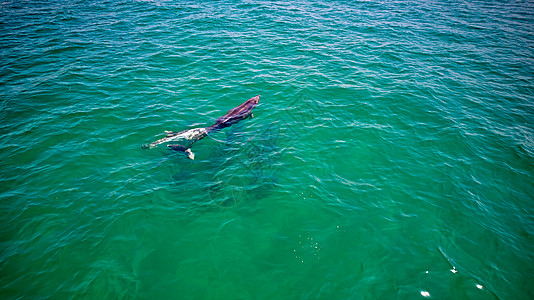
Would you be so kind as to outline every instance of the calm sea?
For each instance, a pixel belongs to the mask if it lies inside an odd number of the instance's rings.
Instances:
[[[0,299],[534,299],[534,3],[530,1],[161,1],[4,1],[0,7]],[[251,118],[212,134],[194,145],[195,161],[162,146],[147,151],[140,146],[162,137],[165,130],[177,131],[210,125],[230,109],[259,94],[261,99]]]

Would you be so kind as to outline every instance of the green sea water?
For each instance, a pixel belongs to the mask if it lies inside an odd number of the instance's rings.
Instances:
[[[0,4],[0,299],[530,299],[534,297],[534,5],[532,1],[122,1],[5,1]],[[261,98],[253,117],[215,133],[193,145],[195,160],[161,146],[147,151],[140,146],[163,137],[163,132],[208,126],[230,109],[259,94]]]

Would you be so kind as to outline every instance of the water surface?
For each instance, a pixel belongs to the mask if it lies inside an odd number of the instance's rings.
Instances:
[[[411,299],[430,297],[440,299],[533,299],[534,250],[533,167],[534,163],[533,4],[527,1],[296,1],[291,4],[277,1],[53,1],[7,1],[0,3],[0,239],[0,292],[2,298],[149,299]],[[208,126],[233,107],[258,94],[262,95],[254,116],[194,144],[195,160],[163,148],[141,150],[141,145],[160,138],[163,131]]]

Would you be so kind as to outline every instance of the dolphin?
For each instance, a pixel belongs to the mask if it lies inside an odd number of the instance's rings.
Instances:
[[[160,144],[165,143],[179,141],[179,144],[170,144],[166,146],[173,150],[183,152],[191,159],[194,160],[194,154],[190,149],[193,144],[205,137],[210,133],[230,126],[242,120],[253,117],[252,110],[259,102],[260,94],[254,97],[249,99],[240,105],[228,111],[228,113],[223,116],[216,119],[215,124],[204,128],[195,128],[178,132],[165,131],[166,136],[163,138],[153,142],[147,145],[143,145],[142,148],[147,149],[155,147]]]
[[[240,105],[228,111],[228,113],[221,117],[217,119],[214,125],[210,126],[211,130],[220,129],[227,127],[249,117],[251,118],[253,117],[252,110],[259,102],[260,95],[249,99]]]
[[[181,141],[185,142],[186,148],[191,147],[193,143],[205,137],[208,133],[207,128],[192,128],[194,129],[185,130],[178,132],[165,131],[166,136],[163,138],[153,142],[147,145],[143,145],[143,149],[149,148],[153,148],[160,144],[165,143],[176,141]]]

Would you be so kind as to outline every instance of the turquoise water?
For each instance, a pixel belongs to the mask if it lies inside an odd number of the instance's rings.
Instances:
[[[291,4],[277,1],[7,1],[0,3],[0,239],[0,294],[2,299],[417,299],[534,299],[534,84],[534,4],[528,1],[296,1]],[[253,117],[216,133],[194,144],[195,160],[162,147],[145,151],[141,145],[161,138],[163,131],[207,126],[232,108],[260,93],[261,99]]]

